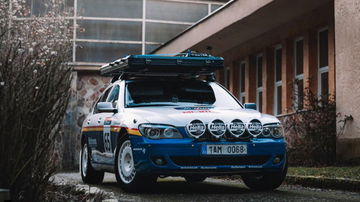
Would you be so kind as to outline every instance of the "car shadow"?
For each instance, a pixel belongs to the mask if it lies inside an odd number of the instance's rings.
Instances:
[[[140,193],[151,194],[195,194],[193,193],[200,194],[246,194],[255,192],[259,191],[253,191],[247,188],[239,180],[239,184],[233,183],[224,183],[224,181],[214,181],[212,180],[199,183],[189,183],[183,180],[178,179],[174,180],[160,179],[156,184],[149,186],[144,190]],[[108,188],[112,190],[115,188],[119,189],[118,192],[123,192],[116,182],[105,182],[101,185],[105,188]],[[282,191],[271,191],[272,193],[276,192],[280,192]]]

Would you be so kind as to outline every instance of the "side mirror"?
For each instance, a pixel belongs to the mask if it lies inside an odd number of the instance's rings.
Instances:
[[[245,103],[244,105],[245,109],[250,109],[257,110],[257,107],[255,103]]]
[[[111,102],[99,102],[96,107],[99,112],[111,112],[116,113],[119,111],[115,108],[114,108]]]

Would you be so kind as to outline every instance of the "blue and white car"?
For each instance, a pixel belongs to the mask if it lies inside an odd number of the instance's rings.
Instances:
[[[249,188],[257,190],[270,190],[279,187],[285,178],[287,170],[286,143],[283,136],[283,129],[278,119],[274,116],[260,113],[254,104],[242,104],[227,90],[222,86],[214,81],[214,71],[223,67],[223,58],[209,56],[202,54],[195,55],[160,56],[150,55],[135,55],[118,60],[102,67],[101,72],[105,75],[114,76],[113,82],[98,99],[90,113],[83,123],[81,141],[80,167],[82,180],[86,183],[101,183],[105,172],[115,173],[118,183],[126,191],[139,191],[155,181],[160,176],[182,176],[189,182],[200,182],[211,176],[226,175],[241,175],[244,182]]]

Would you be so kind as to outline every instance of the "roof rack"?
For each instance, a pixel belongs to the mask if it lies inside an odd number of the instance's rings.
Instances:
[[[115,80],[133,77],[170,77],[195,78],[204,75],[210,80],[214,80],[214,71],[224,68],[223,57],[215,57],[207,54],[188,51],[187,53],[160,55],[130,55],[105,65],[100,68],[101,75],[106,76],[114,76],[113,81]]]

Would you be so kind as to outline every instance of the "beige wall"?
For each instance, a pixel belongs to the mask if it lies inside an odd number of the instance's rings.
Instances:
[[[355,157],[360,158],[360,0],[335,0],[335,30],[336,78],[336,90],[337,112],[341,113],[341,115],[352,115],[354,119],[347,124],[343,134],[337,144],[337,152],[340,157],[347,158]]]

